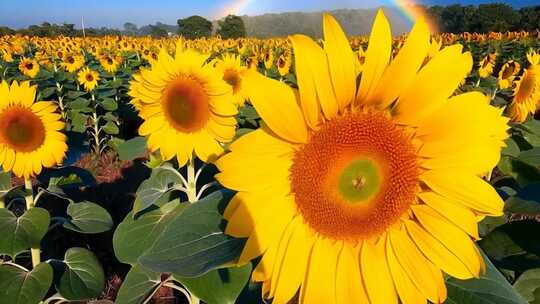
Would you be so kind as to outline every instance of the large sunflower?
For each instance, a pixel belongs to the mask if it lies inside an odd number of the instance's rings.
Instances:
[[[355,57],[341,28],[333,17],[324,15],[324,49],[308,37],[301,35],[292,36],[299,91],[253,72],[246,79],[247,93],[266,126],[245,135],[230,145],[230,152],[215,162],[221,172],[216,177],[223,185],[238,191],[223,215],[229,221],[225,232],[238,237],[249,237],[239,260],[240,264],[262,255],[253,275],[253,280],[263,282],[263,295],[275,303],[287,303],[299,291],[299,303],[378,303],[382,304],[444,302],[446,293],[442,272],[461,279],[478,277],[485,264],[474,242],[478,237],[477,220],[485,216],[502,214],[503,202],[492,187],[481,177],[496,165],[507,134],[507,119],[501,115],[502,110],[490,106],[488,98],[477,91],[453,96],[454,91],[472,68],[472,57],[459,44],[444,48],[422,67],[430,47],[430,35],[426,21],[418,21],[397,56],[391,62],[392,42],[390,26],[381,10],[375,19],[359,87],[356,80]]]
[[[184,165],[192,156],[193,152],[205,162],[210,161],[223,153],[223,147],[219,144],[231,141],[235,134],[237,108],[233,101],[231,87],[221,79],[221,75],[210,65],[205,64],[207,56],[188,50],[182,50],[179,46],[173,59],[164,49],[160,53],[158,59],[149,70],[143,69],[134,79],[131,83],[130,95],[139,109],[139,114],[145,121],[139,129],[139,133],[144,136],[148,136],[148,145],[151,151],[159,150],[163,159],[168,160],[176,156],[180,166]]]
[[[17,176],[27,178],[40,173],[43,167],[51,167],[61,163],[64,158],[67,148],[65,135],[59,131],[64,128],[64,123],[61,119],[61,115],[56,113],[57,106],[53,103],[44,101],[34,102],[37,88],[26,82],[18,83],[14,81],[10,87],[5,81],[0,84],[0,163],[5,171],[11,171]]]
[[[509,114],[513,121],[519,122],[523,122],[528,118],[529,114],[534,114],[537,108],[537,104],[540,100],[540,70],[537,66],[531,65],[530,67],[524,70],[519,80],[515,81],[514,97],[509,109]]]

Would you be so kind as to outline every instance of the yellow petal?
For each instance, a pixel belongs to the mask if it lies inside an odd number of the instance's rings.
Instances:
[[[434,264],[445,272],[454,277],[465,280],[474,277],[473,273],[468,268],[466,264],[444,245],[438,240],[415,222],[410,220],[406,220],[405,223],[409,234],[423,254]]]
[[[428,26],[423,18],[419,18],[410,33],[405,43],[398,54],[385,71],[375,90],[369,97],[366,103],[376,103],[378,108],[385,109],[400,96],[401,92],[403,91],[410,85],[424,61],[427,55],[430,44],[430,35]]]
[[[454,225],[450,223],[428,206],[424,205],[416,205],[412,207],[414,214],[425,229],[455,254],[467,267],[471,273],[476,277],[478,277],[480,273],[482,262],[482,258],[475,249],[475,245],[465,233]]]
[[[324,48],[327,54],[329,70],[336,98],[340,109],[342,109],[351,103],[354,99],[356,92],[356,72],[354,63],[356,59],[351,49],[349,41],[338,22],[330,14],[324,14],[323,18]],[[323,65],[323,62],[318,63]]]
[[[378,84],[389,62],[392,48],[392,37],[389,23],[382,10],[378,10],[369,40],[369,44],[366,53],[366,57],[359,88],[356,98],[357,104],[363,104],[368,97]]]
[[[361,252],[360,260],[362,275],[367,293],[371,304],[396,304],[398,300],[396,292],[387,261],[386,244],[386,235],[384,235],[374,244],[370,241],[365,241],[362,247]]]
[[[417,125],[424,119],[444,104],[449,96],[457,89],[460,83],[470,71],[472,67],[472,57],[470,53],[462,53],[462,46],[458,44],[447,47],[442,50],[423,67],[416,76],[409,87],[403,93],[400,97],[396,105],[395,114],[396,119],[399,123],[409,125]]]
[[[343,249],[340,254],[336,272],[336,303],[369,303],[369,302],[360,273],[359,256],[359,247],[355,247],[345,244]]]
[[[433,192],[423,192],[418,195],[421,200],[446,218],[472,237],[478,240],[479,238],[478,229],[478,225],[475,214],[469,209],[465,207],[461,204],[448,198],[443,197]]]
[[[243,80],[247,95],[261,117],[271,130],[284,139],[296,143],[305,143],[307,140],[307,127],[303,116],[297,101],[295,91],[285,84],[278,81],[267,78],[254,71],[248,71],[244,80]]]
[[[327,239],[318,238],[313,246],[309,260],[307,272],[301,289],[300,298],[300,304],[320,303],[331,304],[336,303],[335,286],[337,259],[343,245]]]
[[[502,215],[504,202],[491,185],[479,177],[474,175],[452,170],[430,170],[422,174],[420,178],[431,189],[442,196],[458,201],[464,205],[479,212],[488,214],[494,216]]]
[[[390,247],[390,242],[387,242],[387,254],[388,266],[398,294],[400,299],[400,303],[405,304],[414,304],[427,303],[426,298],[422,295],[409,276],[406,271],[398,261],[396,255],[401,256],[402,252],[395,253],[391,245]],[[424,284],[431,284],[431,282],[429,281],[424,282]]]
[[[272,275],[272,287],[274,290],[272,303],[281,303],[286,304],[292,299],[298,290],[303,280],[306,269],[309,254],[311,250],[311,241],[308,237],[305,224],[302,221],[301,217],[297,216],[291,224],[292,233],[290,237],[285,245],[286,249],[282,256],[281,261],[277,260],[275,270]],[[286,240],[283,238],[282,243]],[[279,245],[281,250],[282,244]]]

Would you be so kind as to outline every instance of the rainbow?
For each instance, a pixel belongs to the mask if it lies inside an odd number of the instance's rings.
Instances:
[[[392,0],[396,7],[397,7],[407,16],[410,21],[414,23],[417,18],[423,17],[427,21],[429,26],[432,33],[436,33],[438,31],[438,27],[436,23],[428,17],[424,9],[417,5],[417,1],[411,0]],[[243,11],[248,5],[252,4],[257,0],[233,0],[228,2],[228,4],[220,8],[214,15],[215,18],[221,18],[231,14],[239,15],[243,13]]]

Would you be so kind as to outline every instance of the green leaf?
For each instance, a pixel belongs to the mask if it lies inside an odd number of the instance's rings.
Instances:
[[[115,304],[140,304],[157,288],[161,285],[161,274],[153,271],[138,264],[130,270],[122,284],[117,296]]]
[[[149,251],[139,258],[139,262],[155,271],[164,272],[173,272],[182,277],[193,277],[201,275],[236,259],[242,250],[245,241],[227,235],[223,233],[224,222],[219,210],[231,199],[232,193],[225,191],[217,191],[198,202],[190,205],[178,216],[172,219]]]
[[[39,263],[32,271],[28,272],[20,268],[10,265],[4,264],[0,265],[0,302],[12,304],[35,304],[40,302],[46,295],[52,283],[53,277],[53,271],[51,266],[46,263]]]
[[[160,208],[147,212],[135,218],[134,219],[133,212],[129,213],[115,231],[113,238],[113,245],[116,256],[120,262],[134,265],[142,254],[149,249],[171,220],[183,211],[185,204],[179,204],[179,201],[173,201]]]
[[[512,157],[503,156],[498,164],[498,168],[505,174],[510,176],[514,178],[520,186],[525,186],[531,183],[536,182],[540,180],[540,170],[532,166]]]
[[[57,88],[55,87],[49,87],[39,91],[40,97],[39,96],[38,100],[44,100],[49,98],[56,92]]]
[[[110,98],[104,98],[100,103],[101,106],[107,111],[114,111],[118,109],[118,104],[114,99]]]
[[[81,133],[85,132],[87,127],[86,126],[88,119],[88,115],[87,115],[80,113],[72,113],[71,120],[71,129],[72,131]]]
[[[534,183],[526,186],[522,189],[518,191],[515,195],[508,198],[505,202],[505,212],[521,214],[535,215],[540,214],[540,183]]]
[[[222,268],[213,270],[199,277],[191,278],[183,278],[175,275],[174,278],[184,285],[189,291],[202,300],[209,304],[234,304],[236,300],[249,280],[252,268],[251,263],[239,267]]]
[[[119,134],[119,129],[116,123],[111,121],[109,121],[102,127],[103,131],[110,135],[115,135]]]
[[[540,297],[537,296],[540,295],[540,268],[535,268],[537,269],[532,269],[525,272],[520,276],[514,284],[514,288],[530,303],[540,303]]]
[[[513,138],[510,137],[505,141],[507,146],[501,150],[502,155],[517,157],[519,156],[520,152],[519,146],[517,144]]]
[[[486,272],[477,279],[463,280],[452,278],[448,278],[446,281],[448,292],[448,300],[444,303],[451,304],[528,304],[513,288],[504,277],[487,258],[484,258],[486,265]]]
[[[172,167],[166,165],[153,170],[151,176],[140,185],[136,194],[136,198],[133,209],[135,214],[144,210],[154,204],[165,194],[173,190],[177,186],[182,185],[182,181],[177,171]]]
[[[90,101],[84,98],[78,98],[68,103],[68,107],[74,110],[81,110],[85,109],[89,106],[90,102]]]
[[[67,92],[66,96],[71,99],[76,99],[86,94],[86,92],[78,91],[71,91]]]
[[[0,199],[1,199],[8,193],[13,189],[11,179],[11,173],[9,172],[0,172]]]
[[[55,261],[54,266],[59,276],[56,281],[55,285],[58,292],[65,298],[72,301],[80,301],[94,298],[100,295],[105,285],[105,276],[102,268],[98,260],[94,254],[87,249],[75,247],[68,250],[65,255],[64,261]]]
[[[30,248],[38,248],[41,240],[47,231],[50,221],[50,215],[46,209],[34,207],[24,213],[21,217],[16,217],[9,209],[0,208],[0,238],[0,254],[6,254],[13,258]]]
[[[523,151],[519,154],[518,158],[523,162],[534,167],[539,167],[540,165],[540,147],[536,147],[534,148],[529,150]]]
[[[70,203],[67,208],[67,213],[69,217],[68,221],[63,224],[63,227],[78,232],[91,234],[104,232],[110,230],[114,224],[110,214],[103,207],[91,202],[86,201],[78,203]]]
[[[120,160],[124,161],[128,161],[136,159],[144,156],[147,150],[146,145],[146,137],[136,137],[126,141],[122,143],[118,146],[118,152]]]

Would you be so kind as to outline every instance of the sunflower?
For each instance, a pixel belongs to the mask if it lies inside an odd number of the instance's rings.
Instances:
[[[19,69],[22,74],[30,78],[35,78],[39,72],[40,71],[40,67],[38,63],[35,59],[25,58],[27,57],[22,57],[20,62],[19,65]]]
[[[478,70],[480,78],[486,78],[492,75],[494,66],[495,65],[496,53],[491,53],[493,54],[489,54],[481,60],[479,70]]]
[[[67,150],[66,139],[65,135],[59,131],[64,128],[64,123],[61,119],[61,115],[56,113],[57,106],[53,103],[44,101],[34,102],[37,88],[28,82],[17,83],[13,82],[10,87],[4,80],[0,85],[0,163],[5,171],[12,171],[16,176],[28,178],[41,172],[43,167],[52,167],[61,163]]]
[[[78,70],[84,65],[85,61],[83,56],[69,53],[63,56],[61,66],[65,69],[70,73],[76,72]]]
[[[282,77],[286,76],[289,73],[292,61],[292,58],[290,54],[286,53],[280,55],[277,61],[277,67],[279,75]]]
[[[299,303],[407,303],[445,302],[446,290],[442,272],[461,279],[477,278],[486,265],[473,240],[478,239],[477,221],[483,216],[502,215],[503,202],[494,189],[480,177],[497,165],[508,127],[501,110],[489,105],[488,98],[478,91],[452,96],[461,81],[470,72],[473,63],[470,53],[462,53],[462,45],[455,45],[444,48],[422,67],[430,46],[430,35],[427,23],[419,19],[396,58],[391,61],[392,41],[390,25],[381,10],[376,17],[366,53],[364,69],[358,86],[355,71],[355,56],[342,29],[333,17],[324,15],[324,50],[308,36],[295,35],[290,38],[293,45],[299,90],[251,71],[245,81],[249,98],[265,123],[264,127],[242,136],[230,145],[230,152],[215,162],[221,172],[216,177],[221,184],[238,192],[225,209],[226,231],[230,235],[249,238],[237,263],[243,263],[262,255],[251,279],[262,282],[263,296],[275,303],[287,303],[299,291]]]
[[[528,52],[526,56],[530,66],[536,67],[540,67],[540,54],[539,54],[535,51],[530,50],[532,51]]]
[[[79,84],[83,85],[86,90],[88,91],[92,91],[98,84],[100,77],[98,72],[91,70],[87,67],[78,72],[78,80]]]
[[[356,73],[357,75],[361,74],[365,63],[365,52],[362,46],[360,46],[358,50],[355,53],[357,60],[355,61],[356,63]]]
[[[110,73],[114,73],[118,70],[119,62],[117,62],[117,58],[109,55],[102,55],[104,56],[100,57],[99,61],[102,66],[104,70]]]
[[[235,103],[241,106],[245,103],[245,96],[243,92],[242,79],[247,67],[242,66],[241,63],[240,56],[236,56],[229,54],[225,54],[223,58],[217,61],[215,65],[216,69],[220,72],[224,81],[231,86],[232,90],[233,98]]]
[[[529,114],[534,114],[537,108],[537,104],[540,99],[540,69],[539,69],[532,66],[525,70],[519,80],[515,81],[514,96],[509,109],[509,115],[513,121],[519,122],[523,122],[528,118]]]
[[[520,69],[520,65],[517,61],[510,60],[504,64],[499,72],[498,79],[498,84],[500,89],[506,89],[511,87],[516,75],[519,73]]]
[[[134,104],[140,107],[139,115],[145,120],[138,132],[143,136],[148,136],[148,146],[152,152],[159,149],[163,160],[169,160],[175,156],[182,167],[193,155],[193,151],[203,161],[208,162],[224,152],[220,143],[230,142],[235,134],[237,109],[232,97],[232,89],[221,77],[211,65],[204,65],[208,57],[191,50],[185,50],[179,46],[173,59],[165,50],[161,51],[155,64],[149,69],[143,69],[131,83],[130,94]]]

